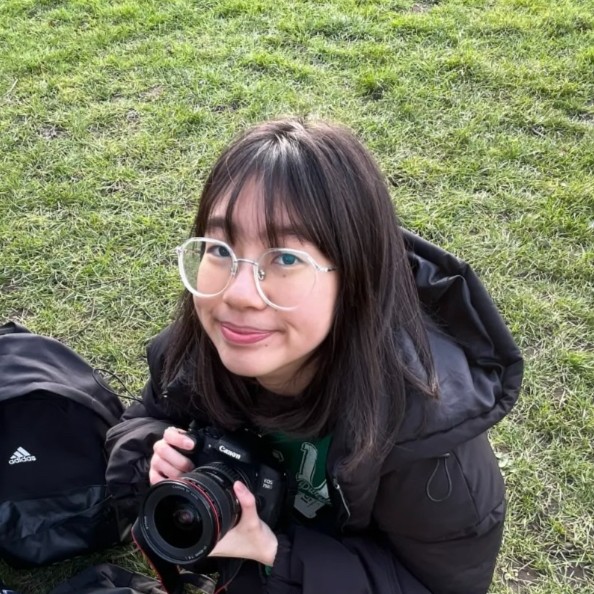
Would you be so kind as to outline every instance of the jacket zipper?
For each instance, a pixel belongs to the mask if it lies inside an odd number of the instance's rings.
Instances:
[[[339,494],[344,513],[347,515],[341,522],[340,529],[342,529],[351,516],[351,513],[345,499],[344,494],[336,476],[337,475],[332,475],[332,482],[335,490]]]

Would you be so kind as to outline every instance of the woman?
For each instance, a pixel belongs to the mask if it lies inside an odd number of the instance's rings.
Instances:
[[[189,453],[194,444],[184,432],[191,421],[233,430],[245,427],[256,429],[300,486],[287,528],[276,532],[259,519],[253,495],[239,481],[233,486],[242,510],[240,522],[219,541],[211,556],[247,560],[227,591],[279,593],[479,594],[488,591],[501,541],[505,506],[503,481],[485,433],[514,406],[521,380],[523,360],[486,291],[468,267],[450,255],[400,228],[384,181],[371,155],[347,129],[325,123],[288,119],[264,123],[247,131],[222,153],[206,182],[190,238],[180,249],[180,273],[186,289],[175,321],[148,346],[150,377],[141,404],[132,405],[108,439],[111,454],[108,478],[113,493],[133,513],[148,484],[178,477],[193,468]]]

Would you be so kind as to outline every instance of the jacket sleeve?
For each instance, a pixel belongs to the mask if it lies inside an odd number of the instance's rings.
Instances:
[[[106,482],[119,514],[122,526],[134,522],[142,496],[149,488],[148,473],[153,444],[162,436],[165,429],[171,425],[186,428],[191,419],[181,414],[168,403],[166,391],[161,387],[161,377],[166,339],[166,330],[149,345],[147,350],[150,378],[142,391],[142,400],[134,403],[124,412],[121,422],[110,429],[106,437],[106,447],[109,455],[106,473]]]
[[[502,535],[505,507],[503,483],[495,458],[485,435],[481,435],[440,458],[416,461],[404,469],[388,473],[382,478],[374,508],[374,524],[378,531],[372,536],[350,536],[339,540],[305,528],[297,528],[291,537],[280,536],[277,557],[265,590],[266,594],[323,594],[331,591],[352,594],[486,594],[491,582]]]
[[[432,594],[395,556],[387,544],[383,543],[382,539],[365,536],[350,536],[339,540],[323,533],[297,526],[290,537],[279,535],[279,545],[274,565],[265,587],[264,594],[326,594],[330,592],[339,592],[343,594]]]

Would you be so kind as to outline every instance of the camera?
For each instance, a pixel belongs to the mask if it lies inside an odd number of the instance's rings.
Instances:
[[[232,487],[235,481],[242,481],[255,496],[259,517],[273,529],[288,504],[288,485],[286,473],[276,466],[274,461],[262,446],[260,437],[248,430],[226,433],[214,427],[196,428],[191,425],[188,435],[196,442],[190,457],[196,468],[177,479],[167,479],[152,486],[143,499],[137,523],[144,546],[151,554],[167,562],[182,566],[194,564],[208,555],[217,543],[240,520],[241,508]]]

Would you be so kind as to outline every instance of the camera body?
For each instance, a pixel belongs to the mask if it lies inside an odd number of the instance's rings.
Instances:
[[[208,555],[225,533],[236,525],[240,518],[241,508],[232,487],[235,481],[242,481],[254,495],[260,518],[272,528],[276,526],[283,512],[289,504],[289,491],[286,473],[277,466],[268,452],[263,448],[260,437],[247,429],[229,434],[214,427],[197,428],[191,425],[188,435],[195,441],[195,447],[189,456],[195,465],[195,469],[177,479],[168,479],[155,484],[147,493],[142,503],[137,524],[146,548],[145,553],[150,558],[156,555],[159,559],[178,565],[193,565]]]

